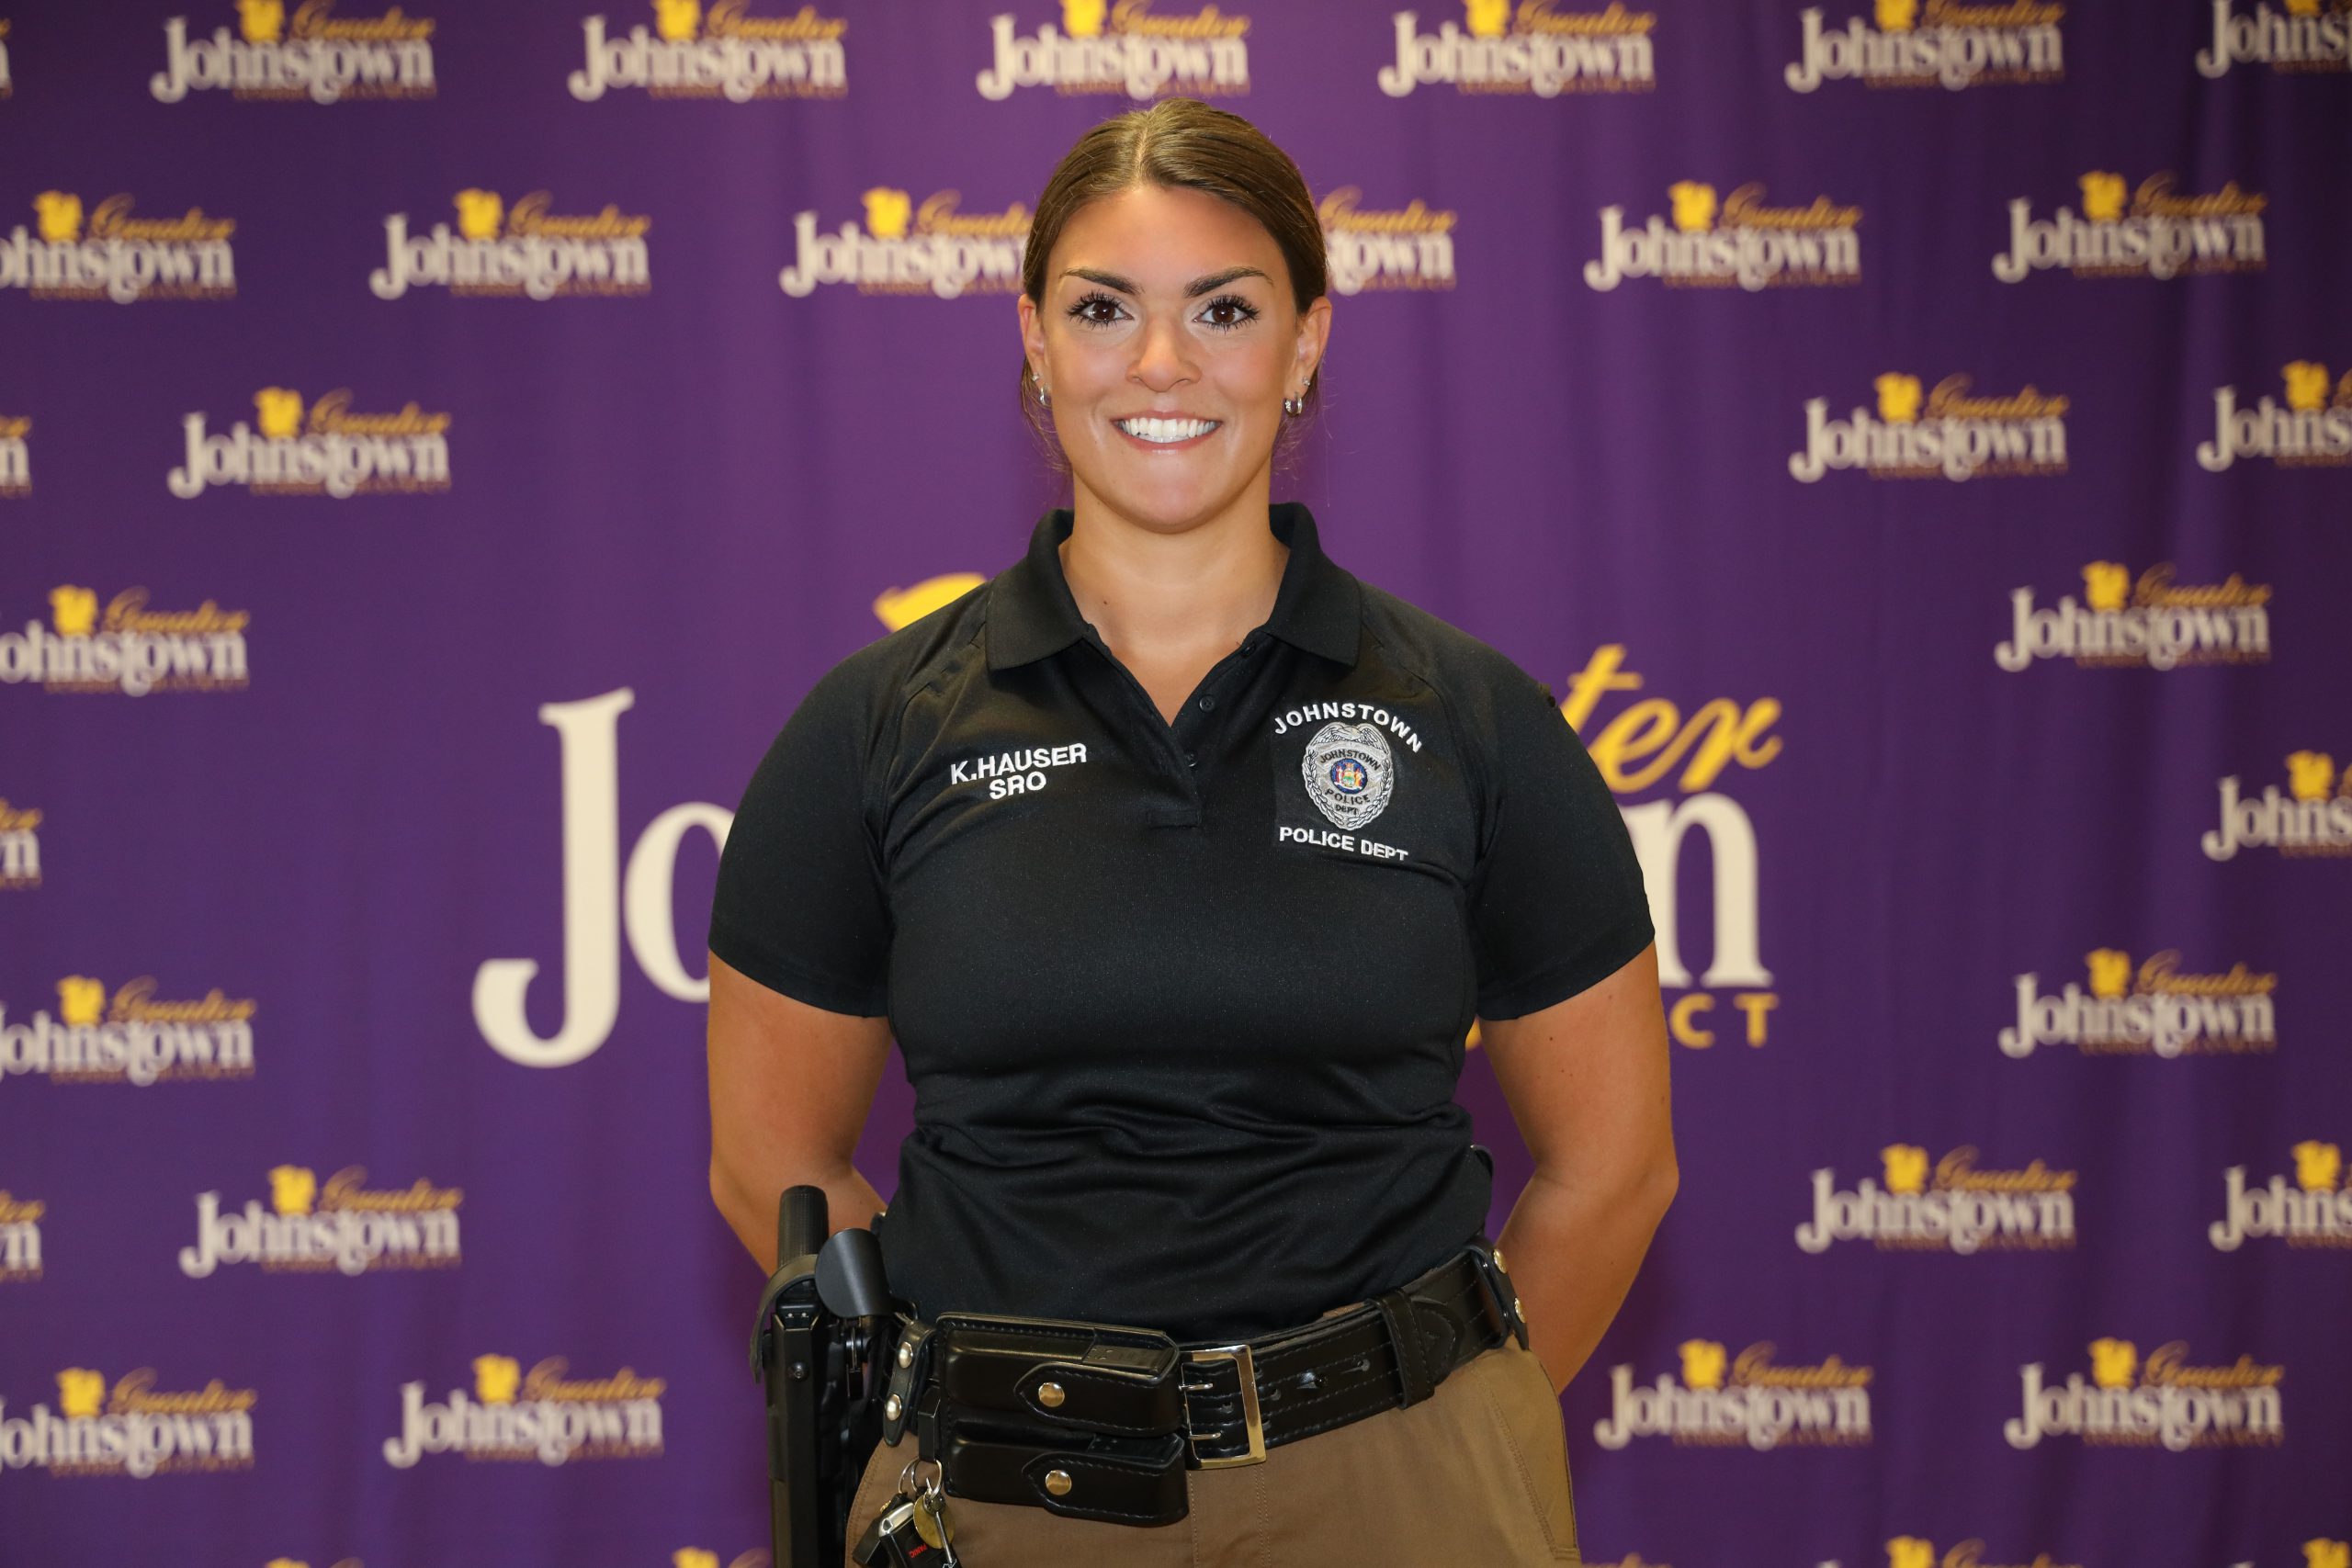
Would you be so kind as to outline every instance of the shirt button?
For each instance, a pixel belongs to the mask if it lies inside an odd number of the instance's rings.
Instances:
[[[1216,705],[1216,699],[1212,696],[1204,695],[1199,699],[1198,706],[1204,711],[1213,710]]]

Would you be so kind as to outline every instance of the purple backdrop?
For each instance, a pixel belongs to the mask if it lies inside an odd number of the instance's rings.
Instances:
[[[2352,381],[2351,13],[2340,0],[2116,6],[1734,3],[1247,6],[612,2],[467,6],[0,3],[0,1560],[16,1563],[749,1568],[765,1537],[757,1396],[741,1359],[757,1275],[707,1202],[699,975],[717,836],[765,741],[831,662],[1015,555],[1055,492],[1018,420],[1012,288],[1030,202],[1074,136],[1136,95],[1210,96],[1290,149],[1325,206],[1339,291],[1320,420],[1277,496],[1306,500],[1341,564],[1464,626],[1548,679],[1623,795],[1665,931],[1684,1189],[1618,1324],[1565,1400],[1587,1560],[1623,1564],[2346,1568],[2352,1242],[2343,914],[2352,866]],[[1461,1091],[1501,1159],[1497,1225],[1528,1164],[1476,1054]],[[887,1194],[908,1095],[893,1069],[860,1156]]]

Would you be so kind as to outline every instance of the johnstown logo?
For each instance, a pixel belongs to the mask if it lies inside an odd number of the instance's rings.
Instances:
[[[2239,407],[2234,385],[2214,389],[2215,434],[2195,449],[2198,464],[2211,473],[2225,471],[2240,457],[2269,459],[2280,467],[2352,467],[2352,369],[2331,386],[2328,367],[2316,361],[2295,361],[2283,367],[2284,408],[2265,393],[2250,410]]]
[[[878,186],[863,192],[864,221],[845,220],[836,233],[820,233],[814,209],[795,214],[796,260],[779,272],[779,286],[789,297],[807,298],[820,285],[853,284],[862,293],[930,294],[944,299],[968,294],[1017,292],[1032,213],[1017,201],[1000,212],[959,212],[960,192],[935,192],[917,208],[907,190]]]
[[[1377,85],[1391,97],[1405,97],[1419,85],[1450,85],[1465,94],[1528,94],[1547,99],[1566,93],[1643,91],[1656,86],[1655,12],[1630,12],[1620,0],[1592,11],[1555,11],[1554,0],[1464,0],[1464,27],[1444,20],[1434,34],[1420,32],[1416,12],[1394,13],[1396,60],[1377,72]]]
[[[368,1190],[363,1168],[346,1168],[321,1183],[308,1167],[280,1166],[269,1169],[270,1208],[250,1199],[240,1213],[223,1213],[218,1190],[198,1194],[198,1240],[178,1251],[179,1269],[188,1278],[210,1277],[221,1264],[257,1263],[264,1271],[334,1272],[353,1277],[373,1270],[456,1267],[461,1260],[459,1221],[462,1189],[437,1187],[421,1178],[401,1189]]]
[[[508,207],[496,192],[470,187],[456,195],[457,231],[437,221],[424,238],[411,237],[405,212],[386,216],[387,262],[369,275],[369,287],[379,299],[396,299],[413,287],[445,287],[459,296],[520,298],[542,301],[563,297],[637,295],[650,291],[650,216],[623,214],[609,203],[597,214],[568,216],[552,213],[548,191],[532,192]]]
[[[429,99],[435,92],[431,19],[406,16],[397,6],[378,16],[334,16],[335,0],[300,0],[289,8],[285,0],[236,0],[240,34],[220,25],[209,39],[189,37],[187,17],[174,17],[165,21],[166,64],[150,79],[150,91],[162,103],[180,103],[191,90],[227,89],[238,99],[308,100],[325,105],[345,98]]]
[[[24,499],[32,492],[32,481],[29,445],[31,419],[26,416],[0,416],[0,500]]]
[[[1736,186],[1719,201],[1713,186],[1684,179],[1668,188],[1673,220],[1653,213],[1643,227],[1627,230],[1622,206],[1600,209],[1600,256],[1585,263],[1582,276],[1589,288],[1608,292],[1628,278],[1656,277],[1672,286],[1737,287],[1752,292],[1773,287],[1856,284],[1860,278],[1860,208],[1838,205],[1823,195],[1805,207],[1774,207],[1764,202],[1765,186],[1755,182]]]
[[[1924,395],[1919,378],[1892,371],[1875,378],[1876,414],[1858,404],[1845,420],[1830,418],[1828,399],[1807,400],[1805,446],[1788,457],[1788,472],[1801,483],[1816,482],[1831,470],[1862,471],[1874,478],[1939,478],[1957,483],[1978,478],[2050,477],[2067,470],[2065,416],[2072,403],[2066,395],[2044,395],[2030,384],[2008,395],[1974,396],[1969,375],[1950,375]]]
[[[2248,1237],[2283,1239],[2291,1247],[2352,1247],[2352,1186],[2345,1183],[2342,1152],[2336,1144],[2306,1139],[2290,1148],[2296,1168],[2292,1185],[2283,1174],[2274,1174],[2266,1186],[2246,1187],[2246,1167],[2234,1165],[2224,1171],[2224,1213],[2208,1226],[2208,1239],[2217,1251],[2236,1251]]]
[[[248,682],[247,645],[248,611],[223,611],[209,598],[193,610],[162,611],[150,608],[146,588],[127,589],[112,597],[101,615],[95,590],[66,584],[51,592],[51,627],[28,619],[22,632],[0,632],[0,683],[39,683],[51,693],[113,693],[139,696],[156,692],[239,690]]]
[[[1326,243],[1331,289],[1345,297],[1367,290],[1453,288],[1456,282],[1454,240],[1458,214],[1453,209],[1431,209],[1418,197],[1403,209],[1380,209],[1363,207],[1361,188],[1350,185],[1330,192],[1317,205]]]
[[[2093,1369],[2087,1382],[2080,1371],[2070,1373],[2063,1386],[2045,1386],[2042,1363],[2021,1366],[2022,1410],[2004,1424],[2004,1437],[2014,1449],[2031,1449],[2050,1436],[2078,1436],[2087,1446],[2161,1446],[2176,1453],[2200,1447],[2274,1445],[2283,1442],[2282,1366],[2259,1364],[2245,1354],[2226,1367],[2188,1364],[2186,1342],[2166,1342],[2140,1359],[2132,1341],[2101,1337],[2088,1347]]]
[[[976,75],[976,87],[984,100],[1003,101],[1018,88],[1049,86],[1061,94],[1110,94],[1142,100],[1170,91],[1202,98],[1249,93],[1248,16],[1226,16],[1215,3],[1190,13],[1154,14],[1148,0],[1063,0],[1061,28],[1046,22],[1033,35],[1017,35],[1014,14],[991,17],[992,63]]]
[[[1801,1250],[1818,1255],[1838,1241],[1868,1239],[1883,1249],[1939,1250],[1968,1256],[1982,1249],[2070,1249],[2075,1243],[2074,1196],[2078,1173],[2049,1168],[2038,1158],[2020,1169],[1980,1168],[1975,1148],[1963,1145],[1948,1153],[1930,1168],[1925,1147],[1894,1144],[1882,1150],[1883,1187],[1864,1176],[1853,1190],[1839,1190],[1828,1167],[1813,1171],[1814,1213],[1793,1234]]]
[[[745,0],[712,0],[706,9],[699,0],[650,0],[655,21],[650,31],[640,22],[617,38],[610,36],[604,15],[584,17],[585,63],[566,79],[570,94],[582,101],[594,101],[611,88],[641,88],[656,98],[720,98],[738,104],[778,97],[841,97],[847,92],[843,18],[821,17],[808,4],[792,16],[752,16]]]
[[[195,1391],[160,1391],[153,1368],[129,1371],[109,1386],[102,1371],[75,1368],[57,1373],[57,1408],[38,1402],[27,1416],[9,1416],[0,1398],[0,1469],[42,1469],[56,1476],[145,1478],[166,1473],[247,1470],[254,1466],[255,1390],[226,1388],[217,1378]]]
[[[2241,962],[2221,974],[2183,973],[2177,950],[2159,951],[2134,969],[2128,952],[2101,948],[2086,955],[2088,989],[2070,981],[2056,994],[2041,993],[2038,974],[2021,974],[2015,978],[2016,1021],[1997,1033],[1998,1049],[2014,1059],[2027,1057],[2041,1045],[2073,1044],[2084,1055],[2151,1055],[2170,1059],[2185,1055],[2260,1054],[2276,1050],[2275,974],[2252,972]]]
[[[1810,93],[1830,80],[1860,80],[1871,86],[1965,88],[1987,85],[2054,83],[2064,75],[2063,5],[2018,0],[2008,4],[1977,4],[1958,0],[1876,0],[1871,24],[1855,16],[1844,28],[1825,28],[1820,7],[1802,11],[1800,57],[1784,68],[1784,83],[1796,93]]]
[[[209,487],[241,486],[260,496],[322,495],[341,499],[361,494],[435,492],[449,489],[448,412],[424,412],[413,400],[396,412],[369,413],[353,411],[348,388],[324,393],[307,408],[297,389],[269,387],[255,393],[254,424],[237,419],[226,434],[208,434],[206,414],[189,412],[182,420],[186,446],[184,461],[166,475],[171,494],[191,500]]]
[[[2282,9],[2261,0],[2244,12],[2233,9],[2233,0],[2211,0],[2213,30],[2211,43],[2195,55],[2196,69],[2207,78],[2218,78],[2238,64],[2263,64],[2277,72],[2343,72],[2352,69],[2352,0],[2286,0]]]
[[[164,1081],[251,1077],[254,1070],[254,1000],[226,998],[217,987],[197,999],[162,999],[151,976],[125,982],[109,999],[101,980],[71,976],[59,983],[57,1012],[36,1009],[28,1022],[8,1023],[6,1005],[0,1002],[0,1078],[40,1073],[55,1082],[124,1083],[143,1087]]]
[[[1931,1539],[1904,1536],[1886,1540],[1887,1568],[2083,1568],[2079,1563],[2064,1562],[2042,1551],[2028,1560],[2010,1562],[1995,1556],[1983,1540],[1975,1537],[1954,1543],[1939,1557]]]
[[[1605,1449],[1621,1450],[1635,1438],[1667,1436],[1679,1445],[1748,1446],[1758,1451],[1786,1445],[1854,1445],[1871,1441],[1871,1385],[1872,1368],[1849,1365],[1834,1355],[1818,1364],[1778,1364],[1769,1341],[1750,1346],[1728,1363],[1720,1342],[1691,1339],[1678,1348],[1682,1365],[1681,1380],[1662,1372],[1654,1384],[1635,1387],[1630,1363],[1611,1368],[1612,1413],[1594,1427],[1596,1440]]]
[[[51,189],[33,197],[38,239],[19,223],[0,244],[0,288],[24,288],[36,299],[132,302],[147,299],[221,300],[236,295],[232,219],[213,218],[193,206],[181,216],[166,218],[134,216],[134,198],[126,193],[108,197],[85,209],[80,196]]]
[[[460,1453],[469,1460],[512,1461],[535,1459],[550,1467],[581,1459],[657,1457],[662,1450],[661,1397],[666,1380],[641,1378],[626,1366],[607,1378],[570,1380],[564,1358],[543,1359],[524,1375],[514,1359],[489,1354],[473,1359],[474,1393],[453,1389],[445,1403],[426,1403],[424,1382],[402,1384],[401,1432],[381,1445],[386,1463],[396,1469],[412,1468],[425,1454]]]
[[[2270,657],[2269,584],[2245,584],[2235,572],[2221,584],[2181,584],[2169,563],[2154,564],[2134,581],[2124,564],[2101,560],[2083,568],[2084,602],[2063,594],[2053,608],[2036,608],[2030,586],[2011,591],[2012,634],[1993,650],[1999,669],[2018,673],[2041,659],[2065,658],[2084,667],[2130,667],[2166,671],[2185,665],[2267,662]]]
[[[2338,773],[2332,754],[2304,750],[2286,757],[2290,785],[2284,796],[2276,784],[2266,785],[2259,799],[2242,798],[2240,776],[2233,775],[2218,780],[2220,824],[2201,835],[2200,845],[2209,859],[2230,860],[2244,847],[2272,848],[2288,856],[2352,856],[2352,767]]]
[[[2182,194],[2170,172],[2154,174],[2129,193],[2123,175],[2094,171],[2080,177],[2081,212],[2060,207],[2051,218],[2035,220],[2030,200],[2020,197],[2010,201],[2010,248],[1992,257],[1993,275],[2003,283],[2018,283],[2033,271],[2064,269],[2082,278],[2143,277],[2164,280],[2192,274],[2262,271],[2266,264],[2265,194],[2242,192],[2233,181],[2209,194]]]
[[[44,813],[37,808],[13,807],[6,797],[0,797],[0,891],[23,891],[38,888],[41,883],[40,846],[38,833]]]
[[[43,1270],[40,1223],[46,1213],[46,1204],[41,1201],[15,1198],[8,1190],[0,1188],[0,1283],[34,1281],[40,1278]]]

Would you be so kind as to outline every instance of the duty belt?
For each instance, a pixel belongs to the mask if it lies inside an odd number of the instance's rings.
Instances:
[[[895,1447],[909,1424],[917,1428],[920,1458],[938,1461],[947,1494],[986,1502],[1037,1506],[1061,1516],[1139,1525],[1172,1523],[1188,1512],[1187,1471],[1261,1463],[1269,1450],[1426,1399],[1453,1369],[1511,1336],[1527,1346],[1526,1328],[1498,1254],[1481,1237],[1428,1273],[1349,1311],[1246,1342],[1182,1345],[1159,1331],[1072,1321],[943,1312],[935,1322],[902,1320],[885,1407],[884,1440]]]

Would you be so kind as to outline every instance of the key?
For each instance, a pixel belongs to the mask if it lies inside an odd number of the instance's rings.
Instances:
[[[956,1568],[959,1561],[943,1532],[936,1547],[926,1539],[925,1523],[936,1530],[944,1517],[944,1507],[933,1517],[922,1506],[923,1498],[896,1497],[862,1534],[853,1552],[854,1560],[866,1568]]]
[[[956,1568],[958,1560],[953,1551],[952,1542],[955,1530],[944,1492],[934,1486],[928,1486],[913,1500],[915,1507],[914,1527],[923,1541],[943,1554],[933,1568]]]

